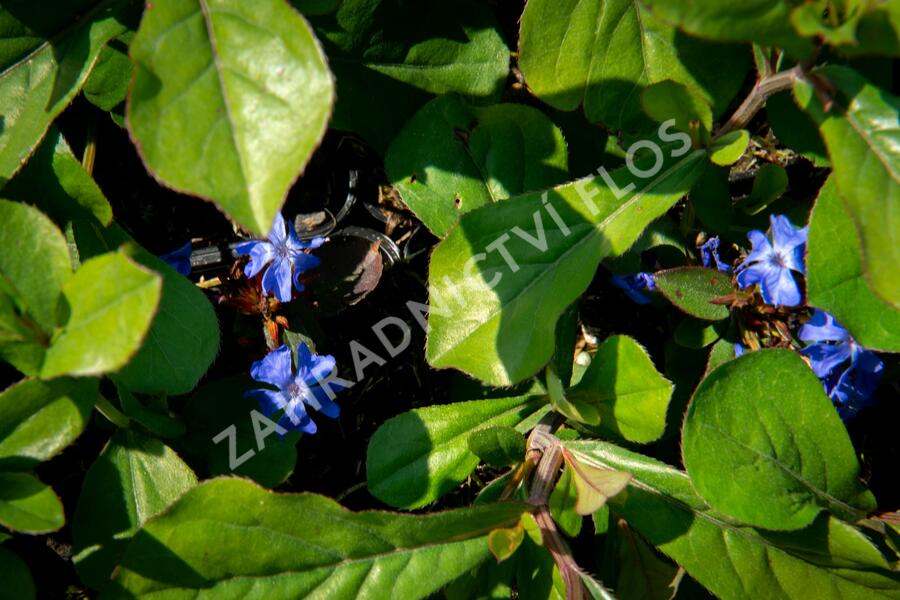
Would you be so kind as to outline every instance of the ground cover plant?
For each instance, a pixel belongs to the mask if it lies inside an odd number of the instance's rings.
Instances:
[[[900,487],[897,482],[900,368],[900,101],[895,73],[900,50],[900,3],[890,0],[263,0],[3,0],[0,7],[0,351],[0,598],[339,598],[900,599]]]

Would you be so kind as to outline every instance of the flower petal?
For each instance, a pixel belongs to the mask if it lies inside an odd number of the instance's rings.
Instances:
[[[284,218],[280,212],[277,212],[267,239],[275,245],[284,245],[288,240],[288,236],[287,227]]]
[[[176,250],[158,257],[174,268],[180,274],[184,276],[189,276],[191,272],[191,264],[190,259],[192,251],[192,242],[189,240],[188,242]]]
[[[775,306],[796,306],[800,304],[803,299],[798,286],[790,270],[786,268],[774,266],[769,266],[760,285],[763,299],[767,304],[771,304]]]
[[[809,321],[800,328],[798,336],[803,342],[824,342],[831,341],[836,342],[850,340],[849,332],[844,328],[828,313],[817,308]]]
[[[774,249],[766,236],[762,231],[756,230],[752,230],[747,235],[752,245],[751,252],[742,263],[738,266],[736,270],[744,269],[752,263],[765,260],[774,254]]]
[[[293,381],[293,375],[291,365],[291,351],[287,345],[282,345],[277,349],[269,353],[262,359],[253,363],[250,373],[252,378],[257,381],[268,383],[277,387],[281,390],[286,390],[288,386]]]
[[[770,215],[770,226],[772,234],[773,244],[775,251],[787,255],[793,252],[797,247],[804,246],[807,241],[808,228],[798,229],[794,227],[786,216],[782,215]]]
[[[313,355],[311,360],[306,369],[302,374],[304,383],[310,386],[314,386],[327,379],[335,369],[336,361],[334,357],[330,355]]]
[[[275,413],[284,408],[288,403],[288,397],[282,392],[264,389],[255,389],[245,392],[244,397],[248,399],[252,399],[257,401],[263,414],[269,418]]]
[[[323,388],[317,386],[311,389],[313,396],[309,401],[310,406],[319,412],[331,418],[337,418],[340,413],[340,407],[331,399]]]
[[[766,263],[756,263],[740,271],[737,276],[737,282],[742,290],[754,284],[761,283],[772,266]]]
[[[244,273],[246,277],[251,278],[255,276],[270,262],[274,259],[275,253],[273,245],[267,242],[261,241],[252,241],[240,244],[235,248],[235,252],[239,255],[250,255],[251,259],[245,267]]]
[[[285,303],[290,301],[292,296],[292,288],[291,265],[290,260],[283,258],[279,258],[274,261],[264,274],[262,281],[262,285],[263,291],[267,294],[273,291],[275,296],[280,302]]]
[[[849,343],[834,344],[822,343],[816,343],[802,349],[801,353],[809,359],[811,368],[820,379],[827,377],[836,367],[850,359],[851,351]]]

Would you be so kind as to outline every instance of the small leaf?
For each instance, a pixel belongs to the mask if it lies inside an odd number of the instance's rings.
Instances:
[[[808,299],[809,304],[823,309],[834,316],[852,335],[861,344],[869,349],[890,352],[900,352],[900,312],[873,293],[864,279],[859,238],[852,223],[850,215],[839,197],[834,177],[830,177],[820,191],[810,221],[806,275]]]
[[[87,472],[73,517],[74,563],[79,575],[83,581],[95,589],[100,589],[107,585],[111,574],[132,536],[148,520],[161,512],[185,492],[198,483],[196,477],[189,467],[169,448],[155,439],[130,430],[118,430]]]
[[[0,589],[0,600],[33,600],[37,597],[34,581],[26,563],[16,554],[10,550],[0,547],[0,571],[3,575],[4,580],[2,589]]]
[[[106,111],[111,111],[124,102],[127,96],[129,86],[133,75],[134,67],[128,56],[128,46],[133,39],[133,33],[129,31],[108,43],[100,53],[83,90],[85,98],[98,107]]]
[[[64,319],[48,350],[41,372],[42,379],[66,374],[79,375],[95,375],[119,369],[137,352],[157,309],[162,286],[161,277],[141,267],[122,254],[110,253],[85,261],[74,275],[63,285]]]
[[[564,453],[565,462],[572,468],[573,482],[576,489],[577,500],[575,506],[575,511],[581,515],[590,515],[606,504],[607,500],[623,491],[632,479],[632,475],[626,472],[618,471],[579,462],[576,457],[569,453]]]
[[[572,468],[566,465],[548,500],[548,506],[555,522],[564,533],[570,537],[577,537],[582,527],[584,517],[575,510],[578,497]]]
[[[27,379],[9,387],[0,394],[0,468],[18,470],[31,468],[57,454],[76,439],[86,427],[97,395],[98,383],[95,379],[65,379],[46,382],[35,379]]]
[[[710,146],[710,161],[717,165],[724,166],[728,166],[738,161],[745,152],[750,140],[749,131],[742,129],[740,130],[730,131],[712,142]]]
[[[667,410],[673,387],[656,369],[647,352],[632,338],[625,336],[611,336],[602,343],[588,368],[577,385],[569,391],[569,397],[595,407],[600,416],[600,430],[636,443],[647,443],[657,439],[664,433]]]
[[[288,191],[324,134],[333,103],[334,85],[323,55],[306,21],[283,0],[259,0],[251,5],[233,0],[155,0],[146,10],[129,52],[137,67],[127,105],[127,126],[148,169],[161,181],[176,190],[214,200],[223,211],[257,235],[267,235]]]
[[[120,384],[117,389],[122,411],[130,418],[139,423],[150,432],[158,436],[166,438],[178,437],[184,434],[186,429],[183,423],[175,417],[165,413],[147,408],[130,392]]]
[[[714,508],[744,523],[773,530],[791,530],[808,526],[824,508],[847,520],[855,520],[874,508],[874,499],[859,481],[859,465],[847,432],[817,377],[796,352],[782,349],[765,349],[746,354],[721,366],[704,379],[695,393],[687,413],[683,433],[684,463],[696,489]]]
[[[697,349],[704,348],[712,344],[718,340],[720,336],[719,328],[717,323],[711,323],[687,317],[680,322],[673,333],[673,338],[676,343],[687,348]]]
[[[475,431],[466,439],[469,450],[487,464],[496,467],[511,466],[523,461],[525,453],[525,440],[522,434],[511,427],[507,426],[492,425]]]
[[[372,436],[367,450],[366,467],[369,490],[377,498],[393,506],[405,508],[416,508],[440,498],[468,476],[479,463],[479,458],[468,449],[467,440],[473,431],[493,425],[518,426],[546,402],[540,397],[526,394],[518,397],[470,401],[415,409],[388,420]]]
[[[788,176],[786,170],[779,165],[772,163],[767,163],[760,168],[754,180],[750,196],[746,202],[739,203],[739,208],[747,214],[752,215],[758,214],[764,210],[784,193],[788,185]]]
[[[691,316],[708,321],[717,321],[729,317],[729,310],[726,305],[712,303],[718,299],[734,293],[731,277],[716,270],[700,267],[681,267],[655,273],[654,278],[658,290],[671,302],[680,309]]]
[[[863,272],[872,290],[892,306],[900,308],[900,280],[896,268],[900,258],[899,228],[894,225],[900,221],[900,99],[873,85],[856,72],[844,67],[830,66],[816,71],[816,76],[825,78],[836,90],[831,111],[826,113],[809,83],[801,81],[794,88],[795,100],[816,120],[830,155],[837,189],[859,232],[863,261]]]
[[[675,119],[675,128],[684,132],[690,132],[699,129],[707,135],[711,132],[713,116],[709,104],[691,88],[671,80],[666,80],[651,85],[644,89],[641,95],[641,103],[645,113],[658,123],[663,123],[671,119]]]
[[[472,509],[461,509],[426,515],[393,514],[380,511],[352,513],[325,497],[312,494],[277,494],[240,479],[209,480],[187,492],[168,510],[147,522],[133,539],[119,565],[113,582],[106,592],[112,597],[149,598],[167,594],[177,596],[205,594],[215,597],[245,597],[264,585],[268,598],[275,589],[284,597],[299,598],[310,596],[317,590],[331,598],[400,598],[412,600],[426,597],[491,557],[487,541],[489,531],[515,525],[530,507],[522,503],[499,503]],[[328,592],[320,587],[327,580]],[[215,543],[197,544],[198,539]]]
[[[31,534],[48,533],[59,529],[66,523],[62,504],[52,489],[30,474],[24,473],[0,472],[0,524],[11,530]]]
[[[541,189],[564,182],[568,174],[566,143],[561,133],[541,111],[525,105],[501,104],[484,107],[469,105],[454,96],[442,96],[428,103],[410,119],[391,144],[385,159],[385,169],[392,184],[399,192],[404,202],[436,236],[445,237],[463,214],[481,206],[530,191]]]
[[[488,536],[488,547],[498,562],[504,561],[512,556],[522,543],[524,538],[524,529],[521,523],[517,523],[514,527],[496,529],[491,531]]]

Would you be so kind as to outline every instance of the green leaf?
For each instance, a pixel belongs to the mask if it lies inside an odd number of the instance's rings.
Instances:
[[[701,96],[718,116],[725,109],[742,84],[751,57],[745,48],[711,43],[683,36],[654,16],[633,0],[609,0],[601,3],[585,0],[529,0],[522,15],[519,48],[519,64],[528,86],[540,99],[558,109],[573,110],[583,104],[586,115],[593,122],[601,122],[613,129],[637,130],[643,122],[639,99],[642,88],[664,80],[671,80],[684,85]]]
[[[151,518],[160,513],[185,492],[197,484],[196,476],[174,451],[155,439],[131,430],[118,430],[87,472],[75,511],[72,527],[75,555],[73,560],[81,580],[95,589],[100,589],[108,583],[111,574],[135,532]]]
[[[697,183],[691,191],[689,198],[696,214],[701,220],[710,234],[722,234],[727,233],[734,217],[729,181],[729,168],[721,166],[710,165],[703,173]]]
[[[85,216],[95,218],[102,224],[109,224],[112,219],[112,210],[103,193],[72,152],[71,148],[55,126],[51,126],[42,142],[25,166],[3,189],[5,197],[35,205],[48,214],[62,228],[72,219]]]
[[[764,46],[775,46],[785,49],[797,58],[805,57],[813,48],[812,44],[795,31],[790,22],[790,13],[796,3],[794,0],[745,0],[738,9],[732,4],[718,0],[695,0],[687,3],[682,0],[644,0],[644,4],[658,17],[675,24],[686,32],[708,39],[725,41],[754,42]]]
[[[20,313],[30,320],[32,324],[47,334],[52,333],[56,320],[56,307],[63,285],[73,273],[66,240],[60,231],[47,216],[31,206],[0,199],[0,220],[4,225],[0,231],[0,288],[8,293]]]
[[[864,534],[839,520],[822,515],[809,527],[801,531],[775,534],[737,525],[710,509],[694,490],[686,474],[660,462],[604,442],[577,441],[565,443],[566,448],[582,461],[593,461],[597,466],[628,471],[635,477],[626,491],[610,500],[610,508],[646,539],[687,570],[689,574],[717,596],[726,600],[753,600],[759,598],[775,600],[806,600],[811,597],[824,600],[900,599],[900,575],[890,572],[888,564]]]
[[[600,345],[595,356],[578,384],[569,391],[570,398],[595,406],[601,416],[599,431],[638,443],[647,443],[657,439],[664,433],[667,409],[673,388],[672,384],[657,371],[645,349],[629,336],[616,335],[608,338]]]
[[[774,163],[765,163],[757,172],[750,195],[746,202],[739,203],[739,208],[747,214],[752,215],[758,214],[764,210],[784,193],[788,186],[788,176],[784,167]]]
[[[576,492],[576,501],[574,509],[580,515],[591,515],[604,506],[611,497],[615,496],[624,490],[632,478],[631,473],[596,466],[588,462],[580,462],[577,457],[563,450],[563,455],[567,465],[572,468],[572,479]]]
[[[670,600],[675,596],[680,578],[679,567],[660,557],[657,552],[629,527],[625,521],[617,519],[606,538],[604,544],[612,544],[617,558],[618,569],[614,587],[618,600]]]
[[[324,597],[335,599],[396,597],[411,600],[429,595],[490,557],[486,537],[491,530],[514,525],[529,506],[519,503],[505,503],[419,516],[395,514],[377,511],[352,513],[325,497],[309,494],[276,494],[240,479],[220,479],[206,482],[186,493],[172,508],[145,524],[127,549],[107,594],[111,598],[141,598],[206,594],[215,597],[244,597],[258,593],[270,598]]]
[[[654,278],[658,290],[673,304],[687,314],[697,318],[709,321],[715,321],[727,318],[729,314],[728,306],[712,303],[717,299],[733,294],[734,288],[730,276],[713,269],[701,267],[681,267],[655,273]]]
[[[11,530],[33,534],[46,533],[58,530],[65,524],[65,518],[62,504],[52,489],[30,474],[0,472],[0,524]]]
[[[673,338],[676,343],[687,348],[698,349],[707,347],[717,341],[720,337],[720,331],[721,327],[717,327],[718,323],[711,323],[687,317],[677,325],[673,334]]]
[[[337,102],[332,128],[358,132],[382,154],[406,121],[434,94],[457,93],[486,101],[497,100],[509,73],[509,50],[504,42],[492,10],[479,2],[459,0],[451,4],[437,0],[421,0],[414,3],[401,3],[379,0],[344,0],[333,14],[312,20],[325,49],[337,81]]]
[[[491,552],[499,563],[511,557],[521,545],[524,539],[524,529],[519,522],[514,527],[497,529],[491,531],[488,536],[488,545]]]
[[[86,427],[97,395],[98,383],[96,379],[62,379],[46,382],[35,379],[27,379],[9,387],[0,394],[0,469],[21,470],[31,468],[57,454],[76,439]]]
[[[691,132],[699,127],[706,135],[711,132],[713,116],[709,104],[691,88],[671,80],[665,80],[649,86],[642,91],[641,98],[641,103],[645,113],[658,123],[663,123],[670,119],[675,119],[675,128],[685,132]]]
[[[523,462],[526,449],[525,440],[522,434],[509,426],[492,425],[475,431],[467,439],[467,445],[470,451],[483,461],[489,465],[497,467],[511,466]]]
[[[5,42],[0,51],[0,114],[4,115],[0,132],[0,186],[15,174],[40,142],[50,124],[72,100],[84,84],[99,53],[108,40],[125,31],[126,14],[139,5],[128,0],[55,0],[38,4],[25,0],[10,0],[0,10],[0,38]]]
[[[806,281],[809,304],[823,309],[834,316],[852,335],[862,345],[873,350],[900,352],[900,311],[890,306],[872,292],[864,279],[859,239],[847,210],[839,196],[832,176],[821,189],[811,217],[806,261],[807,269]]]
[[[66,374],[79,375],[96,375],[120,369],[137,351],[150,326],[158,305],[162,286],[161,278],[156,274],[141,267],[121,253],[111,253],[86,260],[74,275],[63,285],[61,310],[64,315],[59,333],[55,334],[41,370],[41,377],[47,379]]]
[[[3,573],[4,579],[3,586],[0,590],[0,600],[34,600],[36,596],[35,584],[27,565],[16,553],[4,548],[0,548],[0,573]]]
[[[234,474],[250,478],[266,487],[274,487],[284,482],[294,470],[297,457],[296,443],[301,435],[295,432],[287,433],[282,441],[272,432],[266,435],[269,425],[260,419],[259,407],[254,401],[243,398],[244,391],[263,387],[259,383],[242,376],[233,376],[202,385],[193,395],[184,410],[183,417],[190,435],[179,441],[187,453],[200,459],[210,475]],[[233,440],[230,433],[224,433],[234,426]],[[238,466],[232,470],[231,465],[236,462]],[[257,416],[252,415],[252,411],[257,411]]]
[[[160,181],[179,191],[214,200],[224,212],[255,234],[266,235],[290,188],[325,132],[334,96],[333,82],[317,42],[305,20],[282,0],[261,0],[250,5],[238,0],[156,0],[146,12],[129,51],[137,68],[127,106],[127,125],[146,165]]]
[[[804,112],[798,108],[791,96],[791,92],[785,91],[770,96],[766,101],[766,115],[772,131],[776,137],[792,150],[812,161],[816,166],[829,167],[830,163],[824,143],[815,122]]]
[[[133,33],[128,32],[111,41],[101,51],[88,79],[84,86],[83,94],[91,103],[105,111],[111,111],[125,101],[133,74],[134,68],[128,56],[128,46],[133,39]]]
[[[392,506],[407,508],[421,507],[441,497],[465,479],[478,465],[479,459],[468,447],[467,440],[473,431],[495,425],[516,427],[545,403],[543,397],[525,394],[517,397],[469,401],[415,409],[388,420],[372,436],[367,450],[366,467],[369,490],[374,496]]]
[[[165,397],[162,399],[163,411],[150,409],[124,387],[119,385],[117,389],[122,410],[126,416],[138,423],[155,435],[167,438],[174,438],[183,435],[186,430],[185,425],[177,418],[167,413]]]
[[[794,87],[795,99],[817,122],[828,149],[838,190],[859,231],[863,257],[863,272],[873,291],[895,307],[900,307],[900,278],[896,266],[900,260],[900,241],[898,237],[900,218],[900,99],[874,86],[857,73],[847,68],[832,66],[816,71],[816,75],[827,79],[837,89],[831,113],[825,113],[810,84],[801,81]]]
[[[591,179],[584,179],[539,193],[526,194],[506,202],[491,204],[462,216],[460,224],[432,253],[429,280],[431,307],[426,354],[432,367],[454,367],[496,386],[510,385],[531,376],[550,360],[554,349],[554,332],[559,316],[588,286],[602,257],[624,253],[639,237],[648,224],[666,212],[689,189],[704,167],[704,151],[694,151],[661,168],[652,178],[640,179],[625,168]],[[640,161],[634,165],[646,176],[652,169]],[[612,189],[602,178],[610,178],[618,189]]]
[[[848,520],[856,520],[875,508],[874,499],[859,482],[859,465],[848,434],[817,377],[797,353],[782,349],[765,349],[746,354],[721,366],[704,379],[696,391],[686,415],[682,443],[685,466],[698,493],[716,509],[747,524],[774,530],[791,530],[808,526],[824,508]]]
[[[162,276],[162,295],[159,307],[148,334],[138,352],[125,368],[116,374],[116,380],[134,393],[182,395],[194,389],[215,358],[218,351],[220,338],[218,322],[212,306],[201,290],[163,261],[139,247],[133,254],[136,261]],[[125,243],[132,249],[135,244],[127,234],[115,224],[103,230],[94,224],[76,221],[74,225],[75,236],[82,258],[103,253],[120,248]]]
[[[542,112],[524,105],[504,104],[481,107],[472,106],[453,96],[443,96],[428,103],[405,125],[389,148],[385,161],[385,168],[390,180],[404,201],[433,233],[443,238],[457,222],[460,215],[479,207],[511,196],[561,183],[568,178],[566,143],[560,132]]]
[[[712,142],[710,146],[710,159],[712,163],[722,166],[729,166],[738,161],[745,152],[750,140],[750,136],[747,130],[742,129],[728,132]]]
[[[582,527],[584,517],[574,510],[577,503],[577,494],[572,467],[566,464],[548,500],[548,506],[554,521],[564,533],[570,537],[577,537]]]

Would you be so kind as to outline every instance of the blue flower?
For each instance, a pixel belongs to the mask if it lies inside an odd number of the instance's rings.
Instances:
[[[733,346],[734,355],[735,357],[739,357],[743,355],[746,351],[746,349],[742,344],[738,343],[734,343]]]
[[[244,273],[249,279],[257,275],[265,266],[271,264],[265,272],[262,279],[262,290],[267,296],[271,291],[280,302],[289,302],[292,296],[292,282],[299,292],[305,289],[298,279],[302,273],[319,265],[319,259],[304,251],[320,247],[324,242],[323,238],[317,237],[308,242],[304,242],[299,239],[292,225],[288,226],[280,213],[278,213],[268,237],[268,241],[250,241],[236,245],[235,252],[240,256],[250,255],[250,260],[246,266]]]
[[[184,276],[189,276],[191,272],[191,264],[190,259],[192,251],[192,242],[189,240],[185,245],[174,251],[158,257],[171,266],[179,273]]]
[[[315,433],[318,428],[307,412],[306,405],[329,417],[337,418],[340,411],[339,406],[329,397],[329,393],[321,384],[330,377],[335,368],[335,358],[329,355],[323,356],[311,353],[306,344],[302,342],[297,350],[298,360],[298,368],[295,375],[292,368],[291,350],[287,345],[283,345],[252,365],[250,374],[254,380],[273,385],[278,390],[258,389],[246,391],[245,397],[257,400],[263,413],[268,417],[280,410],[285,411],[277,423],[286,430],[296,430],[311,434]],[[345,389],[341,384],[329,381],[327,385],[333,393]]]
[[[853,416],[867,406],[872,395],[876,389],[883,370],[883,363],[876,354],[864,348],[850,336],[849,332],[838,323],[833,317],[824,311],[816,310],[811,319],[799,331],[800,339],[811,344],[800,351],[809,361],[811,368],[824,384],[826,392],[835,404],[841,417],[845,419]]]
[[[718,254],[718,250],[720,243],[719,237],[717,236],[711,238],[706,242],[700,246],[701,262],[704,267],[709,267],[713,261],[717,270],[724,273],[731,273],[732,270],[730,266],[722,262]]]
[[[759,284],[763,299],[768,304],[779,306],[795,306],[800,304],[802,300],[801,292],[791,271],[804,272],[804,257],[808,228],[796,229],[784,215],[771,215],[770,219],[773,242],[771,243],[764,233],[756,229],[747,234],[752,244],[752,249],[746,260],[737,267],[737,281],[742,289],[754,284]]]
[[[651,299],[641,292],[644,290],[656,291],[656,285],[652,274],[644,272],[640,272],[632,275],[620,276],[612,276],[610,282],[615,286],[625,291],[629,298],[636,303],[644,305],[651,303]]]

